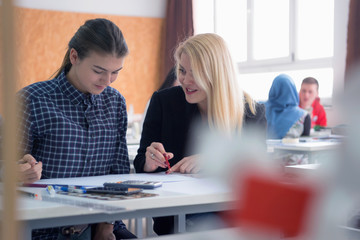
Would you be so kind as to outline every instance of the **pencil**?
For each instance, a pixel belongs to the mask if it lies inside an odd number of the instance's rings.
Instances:
[[[25,196],[28,196],[34,198],[38,197],[38,194],[30,192],[19,190],[17,190],[17,192]]]
[[[169,157],[165,152],[163,155],[165,159],[167,167],[168,167],[168,171],[167,169],[166,174],[169,174],[170,173],[170,169],[171,167],[169,161],[168,162]]]
[[[32,187],[45,188],[49,185],[45,184],[42,184],[32,183],[23,183],[22,186],[25,187]]]

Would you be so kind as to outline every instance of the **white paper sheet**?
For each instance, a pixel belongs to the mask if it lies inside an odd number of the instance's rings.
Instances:
[[[196,181],[183,183],[185,182],[178,182],[164,183],[162,189],[163,191],[180,193],[185,194],[195,195],[212,194],[218,194],[227,193],[231,192],[231,191],[230,187],[226,184],[217,180],[218,179],[197,179]]]
[[[128,180],[134,180],[155,181],[159,181],[164,183],[167,182],[171,182],[190,181],[196,179],[190,175],[183,174],[177,173],[166,174],[163,172],[161,173],[155,173],[147,174],[149,173],[139,174],[126,174],[108,175],[87,177],[69,178],[47,179],[43,179],[34,183],[37,184],[60,185],[74,185],[89,186],[87,187],[94,186],[102,186],[106,182],[114,182]]]

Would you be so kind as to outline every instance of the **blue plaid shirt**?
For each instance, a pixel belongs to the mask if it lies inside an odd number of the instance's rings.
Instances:
[[[20,148],[24,154],[29,153],[38,161],[43,162],[42,178],[64,178],[129,173],[129,163],[126,139],[127,121],[126,103],[124,97],[115,89],[108,87],[99,95],[93,95],[85,94],[76,89],[67,79],[64,71],[60,76],[51,80],[32,84],[22,89],[18,94],[22,111],[21,118],[22,127]],[[41,233],[38,229],[33,234],[33,239],[56,239],[58,229]],[[48,234],[53,231],[53,237]],[[39,238],[34,237],[39,234]]]

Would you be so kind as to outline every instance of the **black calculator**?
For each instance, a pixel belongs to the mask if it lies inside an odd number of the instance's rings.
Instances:
[[[162,186],[162,182],[156,181],[152,181],[134,180],[125,180],[127,181],[112,182],[108,182],[104,183],[104,186],[113,187],[123,187],[134,188],[149,189],[153,189]]]
[[[120,188],[118,187],[105,186],[101,187],[89,188],[86,189],[86,193],[97,193],[104,194],[123,195],[128,195],[138,193],[142,191],[142,189],[138,188],[132,188],[124,187]]]

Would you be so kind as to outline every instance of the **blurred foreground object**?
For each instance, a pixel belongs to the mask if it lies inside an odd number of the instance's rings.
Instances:
[[[317,214],[317,206],[324,192],[322,185],[315,182],[309,181],[295,177],[290,178],[278,172],[264,171],[259,168],[249,167],[246,171],[242,171],[242,176],[235,180],[239,184],[237,194],[239,197],[235,206],[235,210],[228,216],[228,221],[234,226],[240,227],[242,232],[249,236],[256,236],[261,239],[273,239],[293,237],[300,237],[300,239],[308,238],[313,231],[312,227],[314,226],[313,222],[316,218]]]

